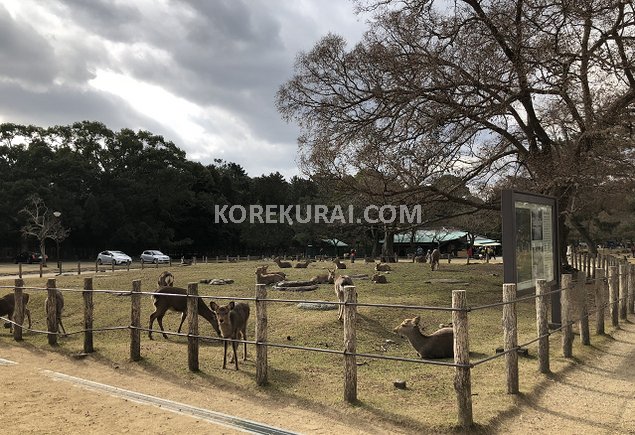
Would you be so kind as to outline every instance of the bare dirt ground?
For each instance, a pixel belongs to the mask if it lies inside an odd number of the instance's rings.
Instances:
[[[574,360],[572,366],[561,375],[548,377],[537,392],[529,395],[520,395],[517,399],[518,408],[509,414],[501,417],[499,425],[487,433],[514,434],[635,434],[635,324],[628,322],[620,324],[620,329],[611,332],[613,339],[605,347],[593,349],[592,356],[583,362]]]
[[[268,403],[260,398],[240,397],[230,392],[200,387],[195,380],[185,384],[157,378],[132,364],[117,366],[104,362],[93,356],[82,359],[76,359],[53,352],[45,352],[23,344],[9,344],[0,348],[0,358],[18,362],[14,365],[0,365],[0,401],[2,405],[2,425],[6,428],[19,428],[21,433],[41,434],[86,432],[95,433],[239,433],[234,429],[216,425],[206,421],[108,394],[91,390],[49,377],[44,370],[59,372],[248,419],[292,431],[304,433],[400,433],[400,428],[385,426],[380,422],[356,419],[337,410],[326,409],[310,410],[291,402],[282,405]],[[635,434],[635,324],[627,322],[611,333],[613,339],[603,346],[594,348],[584,361],[573,360],[570,368],[557,375],[546,377],[542,385],[531,393],[516,396],[517,409],[499,417],[495,426],[477,428],[478,433],[523,434]]]

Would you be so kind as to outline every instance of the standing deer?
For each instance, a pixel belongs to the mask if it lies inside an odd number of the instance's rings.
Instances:
[[[449,358],[454,356],[453,341],[454,340],[453,329],[449,327],[439,329],[429,336],[423,334],[419,328],[420,317],[417,316],[411,319],[406,319],[398,326],[394,328],[394,332],[401,336],[406,337],[411,344],[415,349],[421,358],[427,359],[444,358]]]
[[[154,320],[156,319],[163,334],[164,338],[168,338],[163,326],[162,321],[165,314],[168,310],[176,311],[181,313],[181,321],[177,332],[180,333],[183,324],[187,316],[187,290],[182,288],[174,287],[164,287],[155,292],[161,294],[156,294],[152,296],[155,311],[150,316],[148,337],[152,340],[152,328]],[[215,313],[209,309],[202,298],[198,297],[198,314],[208,321],[219,336],[220,334]]]
[[[10,321],[13,321],[13,317],[15,308],[15,293],[10,293],[0,298],[0,316],[7,316]],[[29,294],[23,293],[22,297],[24,314],[28,317],[28,328],[31,329],[31,317],[30,312],[26,306],[29,300]],[[13,331],[13,323],[10,323],[10,331]]]
[[[434,249],[430,255],[430,258],[431,270],[438,270],[439,267],[440,253],[438,249]]]
[[[349,286],[353,285],[353,281],[348,275],[343,275],[334,280],[334,289],[339,302],[338,319],[341,322],[343,322],[344,306],[343,304],[344,300],[344,286]]]
[[[279,268],[291,268],[292,266],[293,265],[289,262],[285,261],[281,261],[280,257],[276,257],[272,260],[278,265]]]
[[[56,299],[56,315],[57,319],[56,332],[59,332],[60,327],[64,335],[67,335],[62,323],[62,314],[64,306],[64,298],[62,293],[59,289],[55,289]],[[50,302],[48,296],[45,301],[45,309],[48,314],[50,307]]]
[[[249,317],[250,311],[249,305],[245,303],[236,303],[231,300],[227,306],[220,306],[213,301],[210,301],[210,308],[215,312],[222,337],[225,338],[224,343],[224,355],[222,369],[226,368],[228,338],[232,340],[233,360],[229,359],[231,364],[232,360],[235,364],[235,369],[239,371],[238,364],[237,351],[238,343],[234,340],[238,339],[239,333],[244,343],[243,361],[247,360],[247,334],[246,336],[247,322]]]
[[[173,287],[174,283],[174,277],[169,271],[165,271],[163,272],[162,272],[158,279],[158,288],[169,287]]]

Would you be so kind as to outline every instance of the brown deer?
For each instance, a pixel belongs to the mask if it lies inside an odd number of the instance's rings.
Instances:
[[[339,302],[340,302],[338,312],[338,320],[343,323],[344,305],[343,306],[344,299],[344,286],[349,286],[353,285],[353,281],[348,275],[343,275],[334,280],[334,289]]]
[[[382,275],[378,273],[376,273],[372,276],[371,281],[377,284],[385,284],[387,283],[387,279],[385,275]]]
[[[156,319],[165,339],[169,338],[165,331],[162,322],[164,316],[168,310],[175,311],[181,313],[181,321],[177,332],[180,333],[183,324],[187,316],[187,290],[182,288],[174,287],[163,287],[156,292],[152,297],[155,310],[150,316],[149,329],[148,333],[149,339],[152,339],[152,328],[154,320]],[[202,298],[198,297],[198,314],[207,320],[216,332],[220,337],[220,332],[217,322],[215,313],[209,309]]]
[[[346,264],[342,263],[339,259],[340,258],[335,258],[333,261],[333,262],[336,266],[337,269],[347,269]]]
[[[304,260],[306,261],[298,262],[296,263],[294,267],[297,268],[307,268],[308,266],[311,262],[311,260]]]
[[[239,334],[244,342],[243,362],[247,359],[247,336],[246,332],[250,309],[248,304],[244,303],[236,303],[231,300],[227,306],[220,306],[213,301],[210,301],[210,308],[215,312],[222,337],[225,338],[224,345],[223,369],[226,369],[227,350],[228,340],[232,340],[233,359],[229,359],[231,364],[232,360],[235,364],[235,369],[239,370],[238,366],[237,349],[238,345],[237,341]]]
[[[393,331],[402,337],[406,337],[411,344],[415,349],[422,359],[450,358],[454,356],[453,341],[454,340],[453,329],[448,327],[439,329],[429,336],[423,334],[419,327],[420,317],[417,316],[411,319],[406,319],[398,326]]]
[[[365,257],[364,259],[365,263],[375,263],[375,259],[370,257]]]
[[[273,260],[277,265],[280,268],[291,268],[292,266],[293,265],[289,262],[285,261],[281,261],[280,257],[275,257]]]
[[[257,268],[255,272],[256,276],[256,284],[265,284],[267,285],[272,284],[285,280],[285,274],[277,273],[266,273],[267,266],[262,266]]]
[[[380,264],[376,264],[375,269],[377,271],[384,271],[384,272],[392,270],[390,265],[388,264],[382,263],[378,263]]]
[[[62,293],[59,289],[55,289],[56,298],[56,308],[55,306],[56,311],[57,323],[56,328],[59,333],[60,327],[64,335],[67,335],[62,323],[62,314],[64,306],[64,298]],[[48,314],[50,303],[48,296],[45,301],[45,309]]]
[[[174,283],[174,277],[171,272],[167,271],[163,271],[165,272],[162,272],[158,279],[158,288],[169,287],[173,287]]]
[[[15,308],[15,293],[10,293],[0,298],[0,316],[4,317],[5,315],[12,322]],[[31,329],[31,317],[30,312],[26,306],[29,300],[29,294],[23,292],[23,298],[22,296],[24,314],[25,314],[28,320],[28,328]],[[13,331],[13,323],[10,324],[10,331]]]
[[[317,275],[310,280],[311,281],[316,284],[333,284],[335,279],[335,270],[326,269],[328,270],[328,274],[321,274]]]
[[[431,270],[438,270],[439,268],[440,252],[438,249],[434,249],[430,255],[430,260]]]

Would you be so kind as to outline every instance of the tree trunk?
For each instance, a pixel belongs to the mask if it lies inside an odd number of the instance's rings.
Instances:
[[[384,235],[385,233],[384,243],[382,247],[382,257],[390,257],[394,255],[394,233],[393,229],[384,226]]]

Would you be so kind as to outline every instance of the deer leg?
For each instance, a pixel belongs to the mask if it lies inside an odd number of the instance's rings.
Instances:
[[[67,334],[64,327],[62,323],[61,316],[59,316],[58,319],[58,323],[61,328],[62,331],[64,336],[65,336],[69,335]],[[59,333],[59,329],[58,327],[58,331]]]
[[[187,311],[184,311],[181,316],[181,321],[177,332],[180,333],[181,331],[182,326],[187,316]]]
[[[238,367],[237,350],[238,344],[236,341],[232,341],[232,345],[234,364],[235,362],[235,368],[238,372],[239,369]]]
[[[246,328],[241,332],[243,340],[245,341],[244,346],[244,350],[243,361],[246,361],[247,359],[247,345],[246,340],[247,342]]]
[[[165,339],[169,339],[168,338],[167,334],[166,334],[162,323],[163,315],[159,316],[157,316],[157,321],[159,325],[163,335]]]
[[[156,309],[150,316],[149,328],[148,335],[150,340],[152,340],[152,329],[154,321],[157,316],[157,314]]]
[[[28,308],[24,307],[24,311],[27,317],[28,321],[28,328],[31,329],[31,319],[30,310]]]
[[[222,368],[225,369],[226,369],[226,361],[227,347],[227,343],[228,345],[227,339],[224,339],[224,351],[223,364]]]

